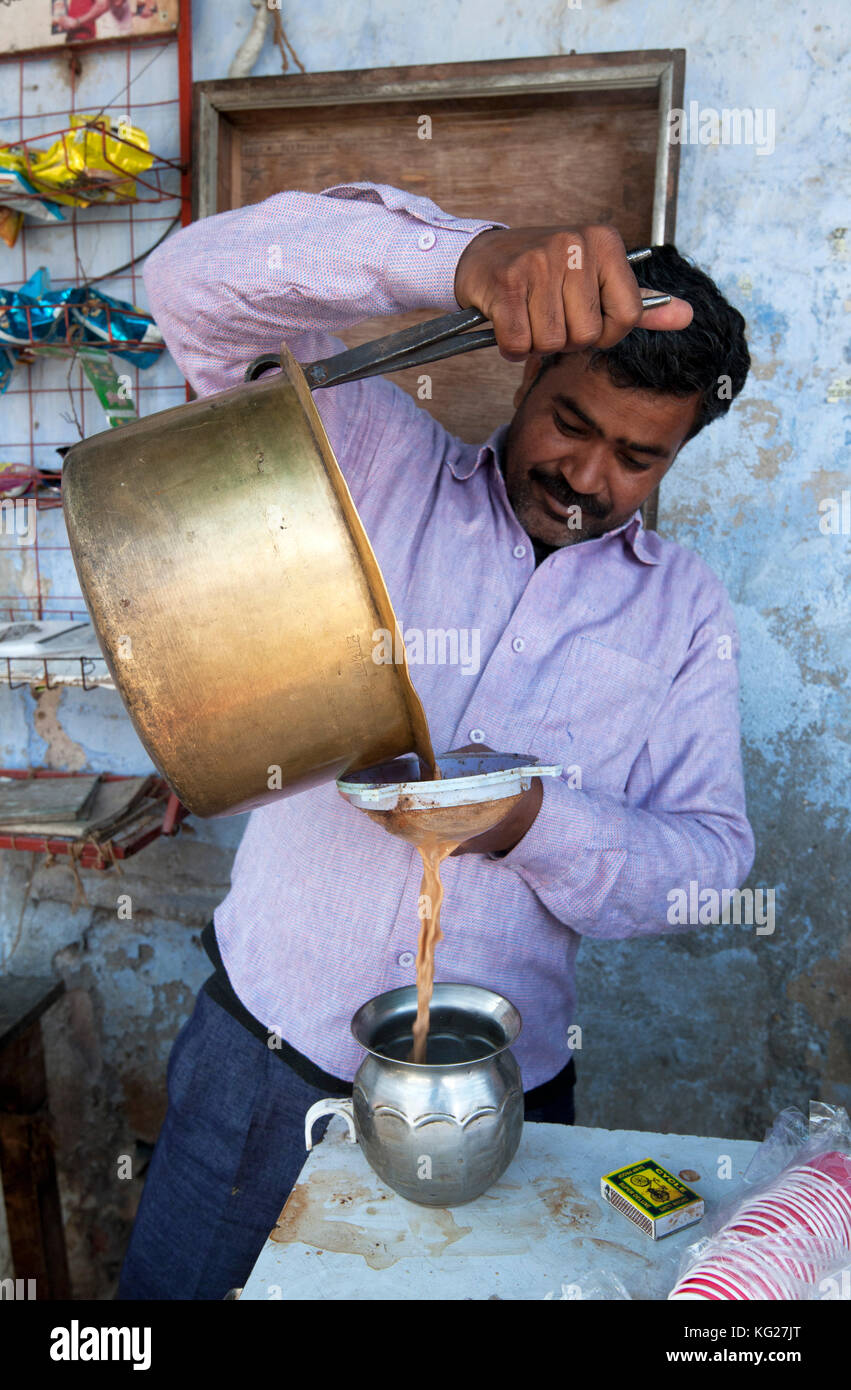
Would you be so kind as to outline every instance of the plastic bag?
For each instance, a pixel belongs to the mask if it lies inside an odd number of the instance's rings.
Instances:
[[[42,197],[27,176],[26,156],[20,147],[8,146],[0,150],[0,202],[7,211],[28,215],[38,220],[53,223],[66,220],[66,215],[56,201]]]
[[[124,201],[136,197],[135,176],[149,169],[153,162],[146,131],[121,121],[116,135],[112,135],[110,117],[75,115],[70,118],[71,131],[63,133],[47,150],[36,152],[26,172],[37,191],[49,193],[55,202],[86,206],[93,202]],[[81,192],[72,191],[75,183],[81,185]]]
[[[123,119],[114,134],[109,116],[87,116],[78,114],[70,117],[70,128],[62,132],[48,149],[32,149],[28,144],[4,146],[0,151],[0,200],[8,208],[47,222],[63,221],[67,217],[60,205],[87,207],[92,204],[132,201],[136,196],[136,177],[149,170],[154,162],[146,132]]]
[[[544,1296],[545,1300],[562,1301],[632,1301],[631,1296],[622,1282],[617,1276],[604,1268],[585,1275],[579,1280],[567,1278],[560,1284],[560,1292],[551,1291]]]
[[[791,1107],[778,1115],[747,1169],[743,1188],[719,1206],[710,1222],[707,1235],[685,1250],[670,1299],[814,1299],[823,1283],[829,1297],[851,1296],[838,1292],[850,1282],[842,1273],[851,1262],[851,1125],[845,1109],[812,1101],[808,1118]]]

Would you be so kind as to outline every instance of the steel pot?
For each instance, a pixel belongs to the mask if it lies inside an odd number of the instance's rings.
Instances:
[[[414,986],[391,990],[362,1005],[351,1022],[352,1033],[367,1053],[354,1079],[352,1099],[319,1100],[307,1113],[305,1125],[306,1147],[312,1148],[312,1127],[322,1115],[337,1113],[346,1119],[352,1140],[358,1142],[370,1166],[387,1185],[413,1203],[450,1208],[474,1200],[501,1178],[517,1151],[523,1127],[524,1101],[520,1069],[510,1049],[522,1027],[519,1011],[505,997],[486,989],[465,984],[439,983],[433,989],[426,1065],[408,1062],[418,995]]]
[[[426,720],[406,665],[371,660],[376,628],[396,632],[396,620],[380,570],[311,396],[311,390],[493,344],[493,331],[459,334],[484,318],[467,309],[302,367],[283,343],[279,357],[263,356],[249,366],[246,383],[82,440],[66,453],[63,472],[63,503],[71,550],[88,611],[110,673],[144,747],[160,772],[190,811],[203,817],[234,814],[412,750],[429,759],[432,755]],[[282,368],[273,378],[255,379],[271,367]]]

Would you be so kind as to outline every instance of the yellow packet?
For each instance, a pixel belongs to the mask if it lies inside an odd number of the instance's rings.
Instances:
[[[24,215],[22,211],[0,206],[0,239],[10,248],[15,245],[23,220]]]
[[[92,202],[108,202],[132,199],[136,193],[135,176],[149,169],[153,162],[146,133],[127,122],[120,123],[116,137],[112,135],[109,116],[71,116],[71,133],[65,132],[48,150],[40,152],[30,162],[29,177],[35,187],[48,191],[55,201],[87,207]],[[78,193],[72,192],[70,186],[81,181],[94,186]]]

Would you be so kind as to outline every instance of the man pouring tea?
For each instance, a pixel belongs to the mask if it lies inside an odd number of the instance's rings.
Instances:
[[[169,237],[147,260],[145,281],[153,314],[180,369],[200,396],[238,385],[250,360],[286,342],[302,363],[345,349],[336,333],[377,315],[476,307],[493,323],[499,351],[520,370],[512,413],[479,445],[456,438],[400,388],[382,376],[339,385],[313,397],[404,628],[477,631],[479,665],[411,664],[436,751],[467,748],[522,752],[565,769],[560,778],[538,778],[496,827],[464,841],[442,864],[444,896],[435,978],[493,988],[519,1008],[524,1028],[513,1050],[522,1070],[527,1120],[573,1122],[575,965],[582,938],[622,940],[691,929],[668,920],[669,893],[695,882],[720,890],[738,888],[750,870],[755,845],[746,815],[740,748],[736,624],[723,584],[697,555],[645,528],[640,509],[692,438],[731,408],[750,367],[743,320],[708,276],[667,244],[633,268],[617,230],[607,226],[510,227],[445,211],[427,197],[364,181],[311,193],[292,191],[194,223]],[[332,782],[263,806],[250,814],[233,864],[231,886],[203,937],[214,968],[173,1048],[168,1070],[168,1111],[151,1165],[121,1280],[120,1297],[217,1299],[245,1280],[303,1165],[305,1112],[318,1098],[348,1093],[362,1055],[348,1024],[362,1002],[413,981],[421,863],[415,849],[345,802]],[[642,310],[643,294],[670,295],[664,307]]]

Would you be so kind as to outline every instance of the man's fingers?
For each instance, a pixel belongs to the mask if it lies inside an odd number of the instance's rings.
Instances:
[[[500,355],[512,364],[524,361],[532,352],[542,354],[612,347],[637,326],[653,330],[668,331],[686,328],[694,318],[691,306],[679,298],[658,309],[642,311],[641,300],[655,291],[639,289],[619,236],[612,229],[595,228],[592,235],[565,246],[563,235],[545,237],[543,244],[520,245],[515,255],[505,260],[504,244],[493,241],[479,253],[492,260],[496,254],[497,265],[483,295],[477,288],[475,277],[460,275],[460,302],[470,299],[492,322]]]
[[[627,262],[622,267],[618,266],[616,274],[605,276],[601,279],[600,292],[603,321],[602,331],[597,346],[601,349],[607,349],[622,339],[637,325],[643,325],[644,316],[641,306],[641,293]]]
[[[488,315],[491,319],[500,353],[505,360],[512,362],[523,361],[532,352],[532,334],[525,292],[521,293],[515,291],[497,298]]]
[[[596,276],[581,275],[577,272],[568,272],[564,285],[564,302],[567,334],[565,348],[569,351],[583,351],[596,345],[603,330],[603,321]]]
[[[551,282],[540,279],[532,284],[528,304],[528,310],[533,352],[544,354],[560,351],[564,348],[568,334],[565,315],[565,304],[560,294],[557,294]]]
[[[672,298],[669,304],[643,312],[640,321],[640,327],[656,330],[669,331],[683,329],[689,326],[693,318],[693,309],[686,301],[676,298]],[[659,292],[649,289],[643,289],[642,298]]]

